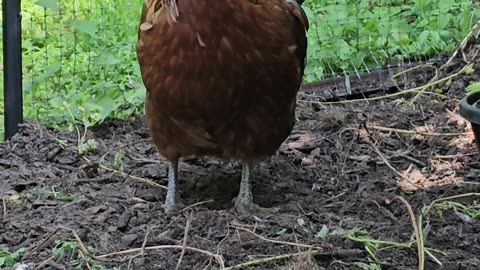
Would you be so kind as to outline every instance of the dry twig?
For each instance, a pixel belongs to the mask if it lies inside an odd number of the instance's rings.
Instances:
[[[186,246],[185,247],[180,245],[161,245],[157,246],[145,247],[144,250],[155,250],[176,249],[183,250],[183,249],[194,252],[200,253],[208,256],[215,259],[222,269],[225,267],[224,264],[224,260],[222,256],[217,254],[212,253],[208,251],[192,247]],[[142,248],[135,248],[133,249],[132,249],[121,251],[106,254],[97,256],[94,258],[101,259],[102,259],[115,256],[119,256],[137,253],[142,251]]]
[[[38,245],[36,246],[28,252],[23,255],[20,261],[23,261],[27,259],[30,255],[34,253],[39,249],[45,245],[48,241],[49,240],[61,229],[57,227],[56,229],[49,233],[45,239]]]
[[[201,205],[213,202],[215,201],[212,199],[208,199],[210,200],[207,200],[195,203],[186,207],[179,211],[182,212],[183,212],[187,210],[198,206]]]
[[[312,245],[298,243],[281,241],[267,238],[256,233],[248,229],[239,226],[233,225],[228,225],[231,227],[242,231],[247,232],[260,239],[266,242],[268,242],[276,244],[286,245],[290,246],[299,247],[316,250],[325,251],[325,248],[321,247],[317,247]]]
[[[419,186],[411,181],[410,179],[403,174],[401,173],[392,165],[390,163],[388,160],[373,143],[369,142],[371,149],[380,157],[387,167],[388,167],[396,174],[402,179],[406,181],[412,185],[413,186],[419,188]]]
[[[276,261],[289,259],[305,255],[316,255],[322,253],[322,251],[318,250],[314,250],[312,251],[300,252],[289,254],[279,255],[251,261],[239,264],[225,268],[224,270],[228,270],[243,269],[249,267],[256,266]]]
[[[372,125],[367,125],[368,128],[386,132],[392,132],[406,134],[419,135],[436,137],[437,136],[468,136],[473,135],[473,132],[455,132],[451,133],[431,132],[424,132],[413,130],[408,130],[392,128],[385,127]]]
[[[179,269],[185,253],[185,249],[187,245],[187,242],[189,230],[192,219],[192,215],[190,213],[190,217],[187,219],[184,232],[184,237],[182,246],[183,246],[180,257],[175,268],[175,270],[177,270]]]
[[[124,177],[132,179],[137,181],[142,182],[151,186],[157,188],[165,190],[169,190],[168,189],[167,187],[156,183],[148,179],[131,175],[121,171],[111,168],[107,167],[103,165],[98,165],[98,167],[106,171],[110,172],[114,174],[118,174]]]
[[[48,264],[56,258],[53,256],[52,256],[48,258],[39,264],[36,268],[38,270],[42,269]]]
[[[423,238],[420,231],[419,230],[415,215],[411,206],[403,197],[399,196],[396,197],[406,206],[406,207],[409,214],[411,223],[413,228],[416,241],[417,245],[418,256],[419,264],[418,268],[419,270],[423,270],[424,268],[425,249],[423,241]]]
[[[141,253],[142,257],[144,255],[145,247],[147,243],[148,237],[150,233],[150,228],[149,230],[148,224],[146,228],[146,233],[144,239],[144,240],[141,247],[142,248]]]
[[[7,209],[6,202],[5,198],[2,198],[3,210],[3,217],[5,218],[7,215]]]

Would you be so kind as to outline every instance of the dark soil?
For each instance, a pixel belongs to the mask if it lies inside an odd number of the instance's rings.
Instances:
[[[79,259],[77,250],[72,257],[50,259],[57,244],[80,240],[95,256],[136,248],[169,245],[185,245],[220,255],[227,267],[250,261],[308,250],[308,248],[267,241],[243,229],[254,231],[260,236],[274,240],[323,247],[323,251],[303,256],[254,265],[250,269],[360,269],[361,263],[368,265],[372,258],[361,243],[347,239],[344,235],[354,229],[363,229],[376,239],[406,244],[415,238],[406,206],[396,196],[402,196],[410,203],[417,217],[423,207],[442,197],[475,192],[480,189],[480,160],[476,152],[473,135],[431,136],[382,131],[364,126],[378,126],[411,131],[451,133],[469,131],[469,125],[458,113],[458,101],[470,81],[479,79],[478,74],[460,76],[440,87],[448,98],[424,96],[413,105],[408,104],[412,97],[407,95],[383,100],[326,105],[318,103],[309,95],[299,93],[298,123],[292,134],[275,155],[256,168],[252,174],[254,185],[253,191],[256,202],[272,209],[271,213],[239,216],[232,207],[232,199],[237,195],[240,178],[240,165],[207,158],[187,160],[180,164],[180,192],[185,204],[191,206],[181,212],[166,213],[162,207],[165,191],[122,174],[106,171],[105,167],[116,169],[132,176],[148,179],[162,185],[166,184],[166,162],[158,156],[141,119],[107,122],[89,131],[86,136],[97,143],[96,147],[80,155],[77,146],[77,132],[57,132],[28,121],[13,139],[0,145],[0,188],[4,206],[0,213],[0,245],[13,251],[25,246],[29,251],[20,261],[37,267],[41,264],[46,269],[81,269],[101,265],[110,269],[121,266],[125,269],[174,269],[181,256],[181,249],[146,250],[144,255],[139,255],[139,251],[102,258]],[[427,256],[425,269],[480,269],[480,227],[477,219],[462,214],[461,208],[446,208],[440,212],[436,207],[427,218],[429,224],[425,230],[425,245],[446,253],[433,253],[442,266]],[[381,269],[418,269],[417,247],[413,244],[410,250],[380,245],[375,257]],[[186,250],[179,269],[210,269],[219,267],[217,261],[200,252]],[[446,72],[452,74],[462,66],[462,61],[456,59]],[[476,204],[474,196],[455,201],[468,206]],[[384,159],[403,176],[399,176]]]

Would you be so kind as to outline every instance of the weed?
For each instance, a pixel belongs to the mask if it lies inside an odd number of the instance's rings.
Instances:
[[[475,93],[476,93],[480,91],[480,82],[472,82],[466,87],[466,91],[468,95]]]
[[[12,253],[11,252],[10,253],[8,248],[4,247],[0,247],[0,269],[2,269],[5,267],[11,267],[26,253],[27,249],[25,248],[21,248]]]
[[[111,165],[111,168],[116,169],[114,170],[124,171],[124,163],[125,153],[123,150],[119,150],[121,151],[116,152],[114,156],[114,158]]]
[[[458,202],[450,201],[444,201],[433,206],[433,209],[435,209],[439,217],[444,218],[444,212],[448,210],[453,210],[455,214],[465,221],[469,221],[480,218],[480,205],[478,201],[474,201],[470,204],[466,205]]]
[[[72,202],[75,198],[66,191],[65,190],[61,190],[57,191],[54,186],[53,188],[52,186],[51,190],[39,189],[34,190],[33,189],[32,194],[37,196],[42,199],[46,200],[50,200],[51,199],[63,202]]]
[[[378,264],[372,263],[357,262],[353,264],[363,270],[381,270],[381,268]]]

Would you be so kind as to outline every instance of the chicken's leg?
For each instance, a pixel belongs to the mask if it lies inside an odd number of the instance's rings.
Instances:
[[[178,205],[178,200],[177,196],[178,196],[176,189],[176,185],[178,176],[178,159],[177,161],[168,163],[168,187],[165,204],[165,209],[168,211],[175,209]]]
[[[239,193],[236,199],[235,207],[240,213],[245,214],[253,211],[259,207],[253,203],[253,197],[251,189],[250,178],[250,167],[247,163],[243,163],[242,168],[242,174]]]

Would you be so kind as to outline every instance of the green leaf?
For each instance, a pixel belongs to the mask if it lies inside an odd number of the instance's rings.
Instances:
[[[142,86],[138,88],[133,90],[127,91],[125,95],[126,101],[129,103],[137,104],[141,104],[143,103],[145,99],[146,93],[145,87]]]
[[[315,238],[319,238],[323,239],[328,235],[329,231],[328,227],[325,225],[323,225],[321,230],[315,235]]]
[[[112,112],[112,111],[116,109],[118,105],[117,104],[113,99],[107,96],[104,97],[97,101],[97,103],[100,107],[100,114],[101,120],[103,120],[109,116]]]
[[[37,82],[41,82],[51,77],[57,72],[61,69],[61,63],[59,62],[53,62],[45,68],[44,72],[36,79]]]
[[[98,65],[115,65],[119,63],[120,61],[111,54],[109,53],[103,53],[96,59],[95,63]]]
[[[466,87],[466,91],[468,94],[472,94],[480,91],[480,82],[473,82],[471,83],[470,84],[470,85]]]
[[[275,235],[280,236],[285,235],[283,234],[287,233],[287,229],[286,228],[282,228],[282,229],[275,233]]]
[[[83,20],[75,20],[75,19],[70,22],[73,27],[79,31],[85,33],[89,35],[93,38],[96,38],[97,26],[93,23],[89,21]]]
[[[9,252],[7,248],[4,248],[0,249],[0,267],[10,267],[14,265],[27,250],[26,248],[21,248],[16,251],[12,253]]]
[[[57,13],[59,12],[59,8],[58,5],[57,0],[38,0],[38,1],[34,3],[37,5],[43,7],[47,9],[49,9]]]
[[[315,17],[315,13],[305,4],[303,5],[303,9],[307,17],[307,18],[310,22],[314,21]]]

